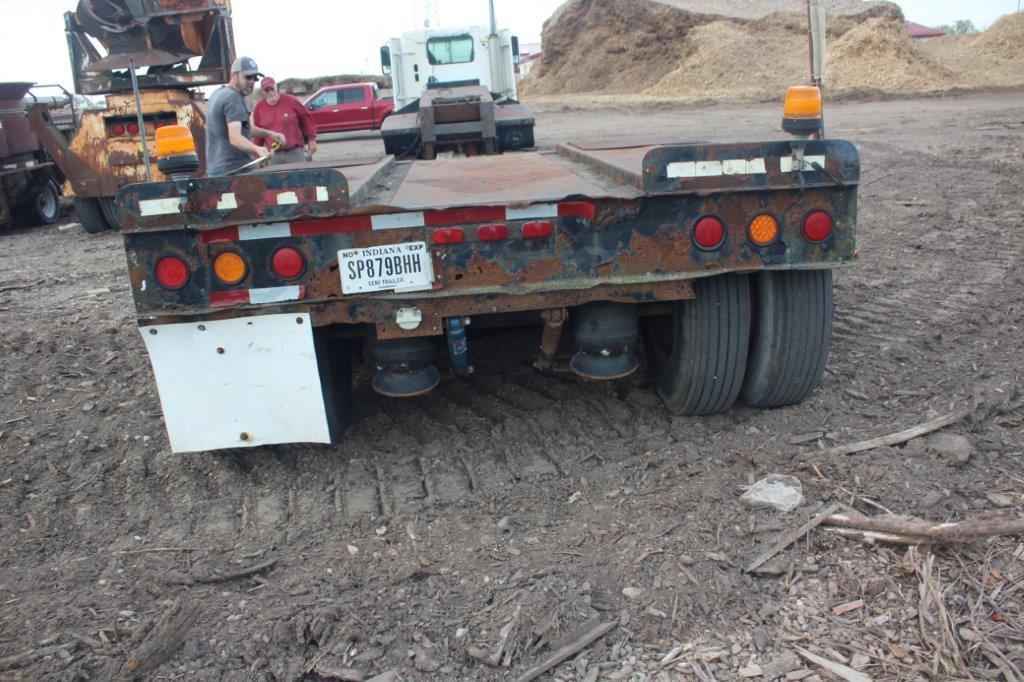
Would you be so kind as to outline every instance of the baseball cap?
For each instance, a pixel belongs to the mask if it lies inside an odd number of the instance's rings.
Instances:
[[[260,86],[262,90],[270,90],[276,86],[276,80],[269,76],[262,79]]]
[[[257,64],[251,57],[242,56],[235,59],[231,67],[231,72],[249,76],[255,75],[258,76],[263,76],[259,73]]]

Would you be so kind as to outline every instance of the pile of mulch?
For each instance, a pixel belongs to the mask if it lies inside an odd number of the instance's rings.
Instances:
[[[527,98],[579,94],[630,95],[663,99],[773,99],[789,85],[805,82],[808,77],[806,15],[800,12],[765,12],[786,2],[742,11],[726,3],[717,15],[692,11],[711,3],[643,0],[569,0],[544,24],[542,61],[521,84],[521,94]],[[909,38],[901,10],[894,3],[841,3],[827,17],[828,56],[825,85],[833,94],[880,93],[885,95],[1024,86],[1024,69],[1019,61],[1024,44],[1024,14],[1006,16],[980,36],[919,43]]]

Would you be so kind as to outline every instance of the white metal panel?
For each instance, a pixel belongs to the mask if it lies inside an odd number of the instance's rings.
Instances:
[[[800,170],[805,172],[815,170],[814,163],[824,167],[827,158],[823,155],[820,156],[805,156]],[[780,160],[780,170],[785,173],[792,172],[796,170],[798,163],[793,157],[782,157]]]
[[[373,230],[399,229],[421,227],[425,226],[424,212],[409,212],[405,213],[379,214],[371,216],[371,225]]]
[[[140,328],[153,367],[172,450],[177,453],[294,442],[330,443],[329,431],[309,314],[266,315],[225,320],[150,326]]]
[[[250,304],[262,304],[298,300],[303,297],[302,288],[298,285],[293,285],[289,286],[285,286],[249,289]]]
[[[157,199],[140,200],[139,205],[140,211],[140,215],[144,216],[165,215],[178,213],[180,209],[180,199],[177,197]]]
[[[237,227],[240,241],[274,238],[291,237],[291,228],[290,223],[265,223],[267,224],[241,225]]]

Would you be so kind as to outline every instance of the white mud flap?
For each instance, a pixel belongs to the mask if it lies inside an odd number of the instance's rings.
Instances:
[[[312,325],[308,314],[277,314],[221,320],[140,327],[154,371],[172,451],[189,452],[295,442],[330,443],[330,433],[314,345]]]

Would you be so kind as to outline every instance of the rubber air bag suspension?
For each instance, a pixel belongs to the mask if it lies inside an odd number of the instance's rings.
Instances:
[[[378,393],[390,397],[411,397],[425,394],[431,391],[440,381],[440,375],[433,363],[436,352],[435,340],[431,337],[417,337],[417,338],[371,341],[370,356],[377,370],[372,383],[373,387]]]
[[[578,350],[570,362],[570,368],[577,374],[585,378],[595,380],[609,380],[623,378],[631,375],[637,370],[638,361],[634,351],[638,335],[638,320],[636,307],[630,304],[606,302],[595,302],[575,309],[571,316],[573,340]]]

